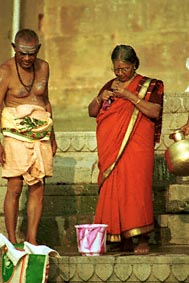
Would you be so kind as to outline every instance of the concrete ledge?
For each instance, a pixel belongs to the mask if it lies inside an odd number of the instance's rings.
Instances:
[[[51,265],[49,277],[49,282],[57,282],[61,283],[66,282],[154,282],[165,282],[169,283],[174,282],[188,282],[189,274],[188,266],[189,262],[189,255],[179,254],[162,255],[153,253],[155,254],[144,256],[134,256],[114,255],[110,255],[98,257],[65,256],[58,260],[53,259]]]
[[[144,256],[126,256],[124,253],[120,254],[106,254],[102,256],[90,257],[75,255],[66,255],[59,258],[50,258],[50,267],[48,283],[58,283],[73,282],[77,283],[82,282],[93,282],[97,283],[102,282],[147,282],[151,283],[162,282],[166,283],[189,282],[189,271],[188,267],[189,263],[189,255],[185,252],[189,247],[187,246],[178,247],[174,246],[170,246],[156,251]],[[1,267],[1,259],[0,261],[0,269]],[[0,279],[0,283],[2,283],[2,279]]]
[[[165,238],[163,239],[171,244],[183,245],[184,244],[188,245],[189,243],[188,233],[189,229],[189,219],[188,214],[167,214],[165,215],[159,215],[158,217],[158,221],[161,228],[167,229],[167,232],[168,236],[162,235],[161,235],[160,239]]]

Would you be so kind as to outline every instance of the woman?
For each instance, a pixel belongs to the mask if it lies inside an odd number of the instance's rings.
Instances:
[[[99,194],[95,217],[95,223],[101,223],[108,224],[107,236],[107,240],[111,242],[121,242],[123,250],[127,251],[134,250],[134,254],[147,254],[149,250],[148,240],[149,234],[153,229],[152,178],[153,174],[154,154],[154,146],[156,142],[159,142],[161,129],[161,120],[163,101],[163,82],[155,79],[151,79],[136,73],[136,71],[139,66],[139,60],[134,49],[130,46],[124,45],[119,45],[114,48],[111,56],[114,72],[116,77],[105,84],[97,96],[91,102],[88,108],[90,117],[96,117],[97,124],[97,128],[96,132],[99,163],[99,174],[98,178]],[[132,238],[138,236],[138,243],[134,249]]]

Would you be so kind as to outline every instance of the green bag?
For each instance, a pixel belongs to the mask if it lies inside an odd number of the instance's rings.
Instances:
[[[12,262],[8,257],[6,253],[5,252],[2,258],[2,277],[3,283],[34,283],[46,283],[48,279],[49,263],[49,257],[45,255],[36,255],[32,254],[26,255],[22,258],[21,258],[16,266],[14,266]]]
[[[0,233],[0,247],[2,250],[2,282],[5,283],[47,283],[48,279],[49,269],[49,260],[50,256],[53,257],[60,257],[58,252],[44,245],[35,246],[27,242],[20,244],[13,245],[4,235]]]
[[[26,254],[22,256],[19,260],[15,266],[8,256],[7,253],[6,248],[5,251],[2,256],[2,277],[3,283],[46,283],[48,279],[49,267],[49,255],[35,254]],[[20,246],[15,247],[20,249],[21,247],[23,252],[24,250],[24,245]]]

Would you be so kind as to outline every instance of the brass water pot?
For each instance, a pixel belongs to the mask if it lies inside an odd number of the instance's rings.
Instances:
[[[173,173],[178,176],[189,176],[189,140],[185,139],[184,132],[179,129],[180,130],[174,130],[176,131],[171,134],[170,134],[169,138],[174,140],[173,144],[169,146],[165,152],[165,158],[167,165],[168,168],[171,173]]]

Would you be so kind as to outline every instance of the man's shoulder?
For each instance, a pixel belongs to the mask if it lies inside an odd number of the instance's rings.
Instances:
[[[13,63],[13,62],[12,58],[6,61],[0,65],[0,70],[1,74],[6,75],[4,76],[9,75],[10,75],[12,69]]]
[[[45,60],[41,58],[37,57],[36,60],[37,61],[43,64],[47,64],[49,63]]]
[[[45,68],[48,69],[49,67],[49,63],[43,59],[39,58],[38,59],[37,57],[36,62],[35,64],[41,68]]]

